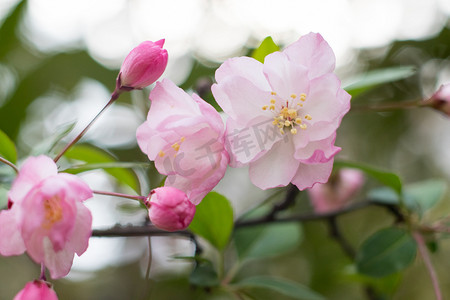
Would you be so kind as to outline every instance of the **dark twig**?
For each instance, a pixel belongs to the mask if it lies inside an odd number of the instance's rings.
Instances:
[[[336,219],[336,216],[332,216],[327,219],[328,223],[328,226],[331,237],[336,240],[336,241],[348,257],[353,260],[355,258],[356,252],[341,232]]]
[[[267,214],[265,218],[268,220],[273,220],[278,212],[282,211],[290,207],[295,201],[296,196],[299,192],[298,188],[294,185],[290,184],[288,187],[286,196],[282,202],[274,205],[271,211]]]

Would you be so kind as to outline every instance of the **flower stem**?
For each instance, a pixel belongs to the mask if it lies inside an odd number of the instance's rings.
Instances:
[[[68,149],[81,139],[99,117],[115,100],[117,100],[121,92],[121,90],[116,89],[112,94],[110,99],[109,101],[102,109],[91,121],[73,140],[66,145],[54,159],[55,164],[62,156],[63,156]]]
[[[125,198],[139,201],[144,203],[147,199],[149,197],[144,196],[132,195],[125,194],[112,192],[94,190],[93,193],[95,194],[112,196]]]
[[[39,279],[43,281],[46,281],[45,268],[45,267],[44,263],[41,263],[41,273]]]
[[[435,270],[431,262],[430,256],[426,246],[422,235],[418,232],[413,232],[413,236],[417,243],[419,252],[421,255],[424,261],[426,267],[429,273],[433,286],[435,295],[437,300],[442,300],[442,295],[440,290],[438,278]]]
[[[11,167],[16,173],[17,175],[19,172],[19,171],[17,167],[12,163],[6,159],[2,157],[0,157],[0,162],[1,162]]]
[[[351,111],[377,111],[382,112],[399,110],[406,109],[410,109],[412,108],[428,106],[426,102],[421,99],[420,100],[404,101],[400,102],[384,103],[375,104],[361,105],[355,105],[351,107]]]

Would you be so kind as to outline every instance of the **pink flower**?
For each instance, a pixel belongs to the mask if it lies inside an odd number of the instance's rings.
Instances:
[[[341,209],[346,206],[351,199],[361,188],[364,182],[364,176],[361,171],[353,169],[341,169],[335,176],[334,174],[326,184],[316,184],[310,189],[308,191],[315,212],[321,213],[325,213]]]
[[[65,276],[70,270],[75,252],[80,256],[87,249],[91,231],[92,218],[89,210],[81,203],[92,196],[92,191],[83,181],[74,175],[61,173],[57,173],[57,167],[51,158],[42,155],[37,157],[30,157],[24,163],[9,192],[10,209],[0,211],[0,254],[6,256],[19,255],[25,252],[37,263],[43,263],[49,270],[52,278],[59,278]]]
[[[448,84],[441,85],[439,89],[433,94],[431,98],[426,101],[427,104],[432,107],[438,110],[439,110],[448,116],[450,116],[450,83],[446,83]]]
[[[158,228],[169,231],[176,231],[186,229],[193,219],[196,209],[195,205],[191,203],[185,193],[173,187],[162,187],[154,189],[151,193],[151,198],[146,204],[149,209],[149,217],[152,223]]]
[[[163,39],[156,42],[147,41],[143,42],[131,51],[125,59],[119,73],[119,77],[120,87],[139,89],[143,88],[155,82],[163,73],[167,65],[168,59],[168,51],[162,48],[165,40]]]
[[[147,119],[137,130],[137,141],[142,151],[147,154],[150,160],[155,161],[155,166],[160,173],[168,176],[165,182],[165,186],[171,186],[179,189],[187,194],[191,202],[197,205],[207,193],[211,191],[223,177],[230,158],[224,147],[224,125],[220,116],[214,108],[196,95],[190,96],[168,79],[164,79],[162,82],[158,82],[150,94],[151,106]]]
[[[28,282],[22,290],[15,296],[13,300],[58,300],[57,296],[54,290],[44,281],[36,280],[32,282]]]
[[[216,84],[211,87],[217,102],[229,116],[227,123],[227,145],[231,158],[231,166],[235,167],[249,164],[250,180],[257,186],[263,189],[285,186],[291,182],[301,190],[327,181],[332,169],[334,155],[340,151],[339,147],[334,146],[336,131],[343,117],[350,109],[350,95],[342,89],[340,81],[333,72],[335,64],[335,57],[331,49],[320,34],[311,33],[304,36],[281,52],[276,52],[267,56],[263,64],[251,58],[243,57],[228,59],[216,72]]]

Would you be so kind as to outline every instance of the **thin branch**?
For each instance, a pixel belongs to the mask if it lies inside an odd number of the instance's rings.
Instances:
[[[272,210],[270,211],[268,215],[266,215],[267,220],[273,220],[278,212],[282,211],[290,207],[295,201],[295,199],[299,192],[298,188],[294,185],[290,184],[288,187],[286,196],[282,202],[277,204],[273,206]]]
[[[435,295],[437,300],[442,300],[442,295],[440,290],[438,277],[434,268],[431,261],[429,253],[422,235],[418,232],[417,231],[413,233],[413,236],[417,243],[419,252],[420,253],[422,257],[429,274],[433,285]]]
[[[150,225],[143,225],[139,226],[131,225],[123,226],[117,225],[113,227],[106,229],[95,229],[91,232],[93,237],[125,237],[160,236],[167,236],[171,235],[176,236],[176,235],[183,236],[193,239],[194,235],[188,231],[180,231],[170,232],[162,230]]]
[[[422,107],[428,105],[421,99],[419,100],[406,101],[387,103],[382,103],[362,105],[354,105],[351,107],[351,111],[374,111],[383,112],[415,108]]]
[[[356,252],[347,240],[342,234],[338,225],[336,218],[336,216],[332,216],[327,219],[328,223],[328,227],[330,232],[331,237],[336,240],[336,241],[348,257],[353,260],[355,258]]]
[[[132,195],[119,193],[103,191],[93,190],[94,195],[95,194],[112,196],[117,197],[125,198],[135,200],[142,202],[146,202],[144,201],[149,197],[144,196]]]
[[[17,175],[19,172],[18,168],[11,162],[8,160],[2,157],[0,157],[0,162],[1,162],[9,166],[14,170]]]

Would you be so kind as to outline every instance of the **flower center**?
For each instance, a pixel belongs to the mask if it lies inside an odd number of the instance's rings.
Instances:
[[[270,105],[265,105],[261,108],[264,110],[268,109],[274,112],[275,115],[272,124],[278,127],[281,134],[285,134],[285,130],[289,130],[293,135],[297,134],[297,127],[303,130],[307,129],[307,124],[303,124],[302,118],[299,113],[301,108],[303,107],[303,104],[306,100],[307,95],[303,93],[298,96],[295,94],[291,94],[289,99],[282,101],[278,101],[279,103],[277,105],[277,100],[273,98],[270,101]],[[303,119],[310,121],[312,118],[309,114],[303,115]],[[278,95],[275,92],[271,92],[272,96]]]
[[[171,145],[171,147],[175,152],[174,156],[175,155],[176,155],[180,148],[180,144],[184,142],[185,141],[185,137],[181,137],[179,141],[174,143],[174,144]],[[162,150],[158,153],[159,158],[160,157],[164,157],[166,153]]]
[[[52,197],[44,200],[44,207],[45,219],[42,225],[44,229],[50,229],[54,223],[58,222],[59,221],[63,218],[63,214],[62,209],[60,202],[60,198],[58,196],[54,196]]]

